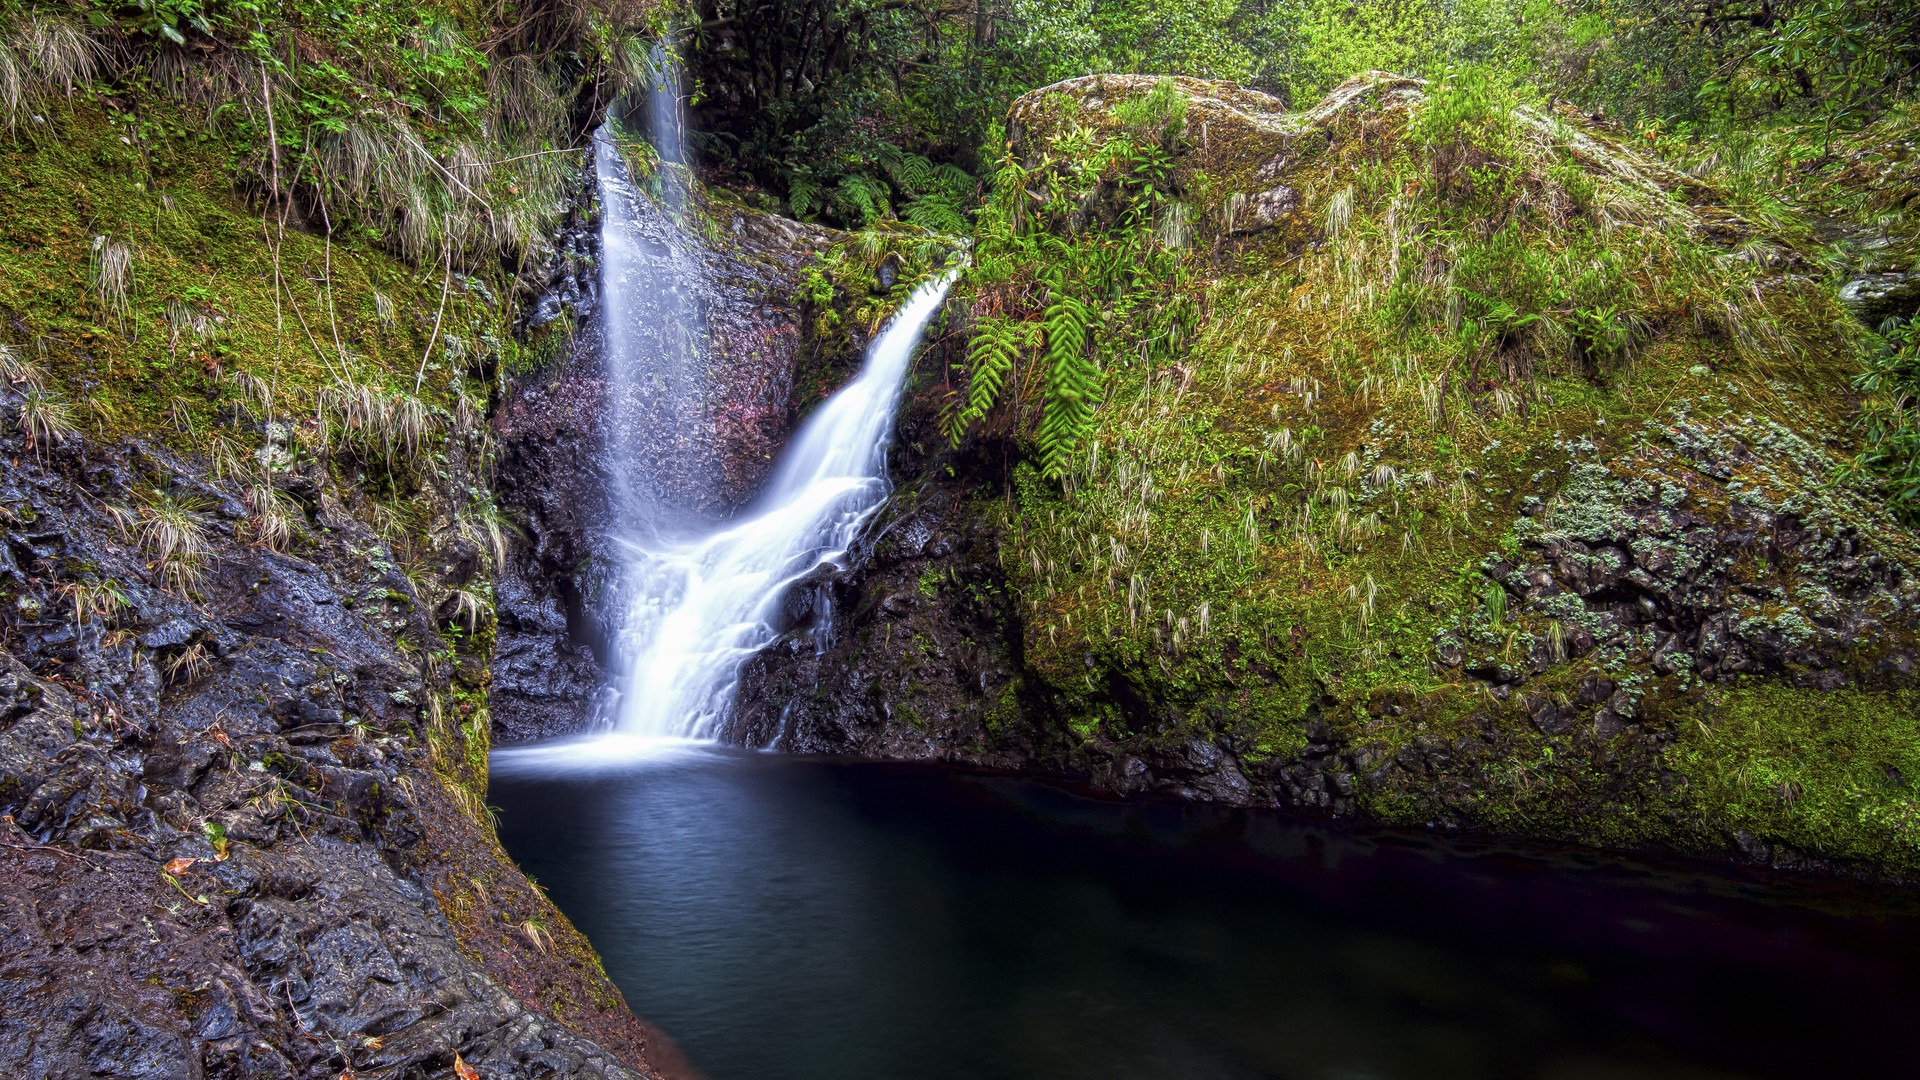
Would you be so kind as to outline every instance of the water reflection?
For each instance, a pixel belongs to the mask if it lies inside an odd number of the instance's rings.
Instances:
[[[862,1080],[866,1078],[1611,1077],[1810,1076],[1904,1068],[1920,1045],[1920,923],[1895,895],[1825,887],[1771,887],[1732,875],[1390,835],[1358,835],[1256,814],[1093,802],[1044,785],[923,768],[834,763],[684,747],[616,774],[495,778],[507,846],[593,940],[636,1011],[672,1033],[712,1080]]]

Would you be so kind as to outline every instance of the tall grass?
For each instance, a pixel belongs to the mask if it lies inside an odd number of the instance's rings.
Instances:
[[[186,595],[199,587],[204,574],[203,563],[209,553],[205,526],[192,508],[174,498],[162,497],[155,504],[141,508],[137,539],[154,567],[156,579],[162,586]]]
[[[106,50],[73,21],[50,12],[34,11],[19,15],[11,25],[0,24],[0,126],[12,127],[34,108],[42,108],[58,98],[70,99],[76,87],[90,81],[101,68]]]
[[[111,321],[124,327],[130,310],[135,254],[131,245],[110,235],[96,235],[91,241],[88,272],[89,284],[105,321]]]
[[[45,447],[59,445],[77,431],[72,415],[71,406],[63,399],[49,393],[37,385],[28,385],[17,408],[17,426],[26,437],[28,448],[38,453]]]
[[[420,463],[428,439],[438,425],[421,399],[405,392],[341,379],[321,389],[318,408],[326,423],[330,437],[363,456],[380,460],[391,470],[403,467],[413,469]]]

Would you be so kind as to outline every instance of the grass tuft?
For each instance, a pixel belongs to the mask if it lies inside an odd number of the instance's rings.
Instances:
[[[190,507],[170,497],[162,496],[156,503],[141,509],[142,524],[139,529],[139,542],[152,564],[158,583],[184,596],[199,588],[203,578],[203,563],[209,552],[204,525]]]

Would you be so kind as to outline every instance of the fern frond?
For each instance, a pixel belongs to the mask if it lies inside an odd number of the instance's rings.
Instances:
[[[970,346],[968,363],[969,377],[967,403],[952,417],[947,434],[951,445],[957,447],[970,426],[985,416],[998,398],[1006,377],[1019,355],[1023,324],[1008,318],[983,319]]]
[[[963,198],[973,193],[979,183],[973,175],[950,163],[942,163],[932,169],[928,186],[937,187],[957,199]]]
[[[873,221],[887,217],[889,208],[888,191],[883,183],[872,178],[857,174],[849,174],[841,179],[831,192],[831,201],[842,216],[856,225],[863,226]]]
[[[805,219],[822,206],[822,187],[805,179],[795,178],[790,185],[789,196],[789,204],[792,212],[796,218]]]
[[[1038,436],[1046,476],[1059,477],[1068,471],[1071,457],[1093,430],[1093,417],[1100,389],[1100,372],[1086,344],[1087,330],[1094,314],[1088,306],[1062,286],[1056,286],[1044,317],[1046,332],[1047,399]]]
[[[901,215],[913,224],[939,232],[961,233],[967,230],[968,222],[965,215],[949,196],[934,192],[916,199],[904,207]]]

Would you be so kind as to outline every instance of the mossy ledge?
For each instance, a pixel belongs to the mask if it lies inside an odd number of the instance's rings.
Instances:
[[[1835,477],[1857,446],[1856,339],[1804,226],[1750,217],[1700,181],[1635,153],[1595,120],[1375,72],[1349,81],[1304,113],[1228,83],[1094,76],[1034,91],[1012,106],[1006,160],[943,334],[923,359],[901,421],[900,490],[857,567],[840,581],[832,641],[807,624],[748,669],[736,736],[753,744],[952,760],[1056,774],[1117,794],[1269,805],[1349,820],[1494,832],[1617,848],[1655,848],[1896,880],[1920,874],[1920,735],[1915,669],[1920,547],[1868,481]],[[1074,281],[1093,282],[1084,348],[1098,369],[1099,405],[1078,433],[1048,428],[1049,317]],[[983,333],[1008,324],[1017,347],[992,408],[965,412]],[[817,287],[822,306],[858,304],[867,287],[846,273],[844,288]],[[975,421],[945,449],[955,414]]]

